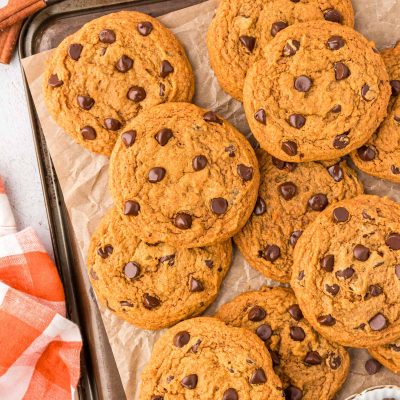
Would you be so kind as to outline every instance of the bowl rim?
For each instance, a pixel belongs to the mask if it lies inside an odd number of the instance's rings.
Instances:
[[[395,385],[379,385],[381,386],[376,386],[368,388],[363,391],[359,393],[354,394],[344,400],[354,400],[360,396],[369,392],[375,391],[381,389],[392,389],[399,390],[399,395],[400,393],[400,387]]]

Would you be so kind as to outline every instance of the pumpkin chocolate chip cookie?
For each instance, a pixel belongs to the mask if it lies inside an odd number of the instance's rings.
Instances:
[[[251,265],[269,278],[283,282],[289,282],[291,277],[293,259],[292,255],[298,239],[307,225],[315,219],[328,205],[344,199],[353,197],[363,193],[363,189],[354,171],[347,166],[345,161],[329,162],[313,162],[297,164],[278,160],[260,149],[258,155],[261,177],[258,199],[252,215],[245,226],[233,239],[246,259]]]
[[[127,127],[116,144],[110,161],[110,190],[119,211],[133,224],[137,225],[137,235],[143,240],[149,243],[164,242],[177,247],[200,247],[228,239],[241,229],[251,214],[255,205],[260,178],[257,159],[253,149],[244,136],[231,125],[216,114],[188,103],[166,103],[144,111]]]
[[[282,381],[286,400],[308,400],[321,399],[328,400],[333,398],[336,392],[340,389],[346,378],[350,367],[350,359],[348,353],[342,346],[328,342],[316,332],[304,318],[293,293],[290,289],[282,288],[263,288],[262,290],[244,293],[221,307],[216,316],[230,326],[246,328],[254,331],[270,350],[275,371]]]
[[[265,45],[269,42],[281,31],[294,24],[314,20],[325,20],[335,22],[353,27],[354,23],[354,15],[351,0],[328,0],[324,1],[316,0],[301,1],[285,0],[222,0],[217,10],[216,15],[209,28],[207,36],[207,46],[211,64],[220,84],[225,91],[238,100],[242,100],[243,85],[247,71],[255,61],[262,57]]]
[[[396,373],[400,374],[400,339],[398,341],[390,344],[374,348],[368,350],[371,355],[375,359],[388,369]],[[400,275],[400,268],[399,270],[399,277]]]
[[[169,101],[191,101],[194,91],[194,78],[190,64],[181,45],[171,32],[155,19],[142,13],[123,11],[96,19],[88,23],[77,32],[65,39],[58,47],[50,58],[45,72],[43,84],[45,98],[49,111],[58,124],[77,142],[89,150],[109,156],[116,140],[127,124],[143,110],[155,105]]]
[[[394,48],[385,50],[381,53],[389,74],[392,91],[392,97],[389,106],[387,116],[379,128],[371,138],[368,143],[364,145],[352,154],[352,158],[357,167],[369,174],[381,178],[400,183],[400,80],[400,44],[398,43]]]
[[[247,74],[244,87],[244,106],[250,127],[262,147],[275,157],[285,161],[299,162],[334,159],[349,153],[362,145],[371,137],[386,115],[391,89],[387,72],[383,60],[374,48],[374,44],[351,28],[330,22],[322,21],[313,21],[288,27],[266,46],[263,59],[255,63]]]
[[[386,198],[368,195],[363,195],[351,199],[342,201],[326,209],[306,228],[297,243],[294,253],[293,274],[291,284],[305,317],[319,333],[328,339],[346,346],[370,348],[392,343],[400,337],[400,210],[400,205]]]
[[[229,327],[217,319],[213,318],[195,318],[180,323],[167,331],[156,343],[153,350],[152,356],[141,377],[141,382],[140,400],[160,400],[189,399],[208,400],[212,399],[231,400],[282,400],[281,382],[274,372],[272,366],[271,358],[262,341],[254,334],[244,329]]]
[[[146,329],[158,329],[172,325],[183,319],[199,314],[213,302],[217,295],[221,284],[231,264],[232,250],[231,242],[228,241],[199,249],[177,249],[166,244],[150,245],[137,238],[135,228],[113,208],[104,217],[91,240],[88,256],[88,272],[99,301],[120,317],[137,326]]]

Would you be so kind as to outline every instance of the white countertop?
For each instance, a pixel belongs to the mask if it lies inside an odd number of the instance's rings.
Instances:
[[[15,55],[10,65],[0,64],[0,175],[4,178],[6,187],[19,229],[31,226],[35,228],[47,250],[52,254],[50,237],[47,219],[34,145],[22,75],[17,55]]]

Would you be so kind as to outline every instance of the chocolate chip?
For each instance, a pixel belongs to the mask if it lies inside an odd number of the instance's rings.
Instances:
[[[165,94],[165,85],[162,83],[160,83],[159,86],[159,93],[160,97],[163,97]]]
[[[166,60],[163,60],[161,64],[160,71],[160,76],[163,78],[167,77],[167,76],[173,72],[174,72],[174,69],[170,62]]]
[[[341,13],[335,9],[331,8],[324,11],[324,19],[331,22],[342,23],[343,19],[343,17]]]
[[[151,22],[147,21],[144,21],[137,24],[137,29],[139,33],[143,36],[148,36],[151,32],[153,30],[153,26]]]
[[[328,172],[335,182],[339,182],[344,179],[344,174],[342,169],[339,163],[328,168]]]
[[[285,400],[301,400],[303,397],[303,392],[298,388],[292,385],[289,385],[284,391]]]
[[[249,181],[252,179],[253,175],[253,168],[245,165],[243,164],[239,164],[237,167],[237,171],[239,176],[245,181]]]
[[[235,147],[232,145],[225,147],[225,152],[228,152],[229,153],[229,157],[233,158],[234,156],[235,158]]]
[[[284,47],[283,51],[283,55],[288,57],[293,56],[296,54],[300,47],[300,42],[296,40],[288,40]]]
[[[251,308],[248,313],[248,319],[253,322],[259,322],[263,320],[265,318],[267,314],[265,310],[261,307],[259,306],[255,306]]]
[[[171,129],[165,128],[163,128],[154,136],[157,141],[161,146],[165,146],[168,142],[173,136],[173,133]]]
[[[370,255],[370,250],[366,247],[360,244],[358,244],[354,247],[353,252],[354,258],[360,261],[367,261]]]
[[[367,360],[365,364],[365,369],[369,376],[370,375],[374,375],[379,372],[382,367],[382,366],[377,360],[370,358],[372,359]]]
[[[304,330],[300,327],[298,327],[294,326],[290,328],[290,337],[295,341],[300,341],[300,342],[304,340],[306,336]]]
[[[342,106],[338,104],[334,106],[330,111],[333,113],[340,113],[342,109]]]
[[[301,129],[305,124],[306,123],[306,119],[303,115],[299,114],[291,114],[289,118],[289,124],[293,127],[297,129]]]
[[[277,33],[284,29],[288,27],[288,23],[283,21],[276,21],[278,22],[274,22],[271,27],[271,34],[274,38],[277,34]]]
[[[259,109],[259,110],[255,112],[254,117],[255,120],[265,125],[266,125],[266,113],[264,109]]]
[[[294,231],[291,235],[289,239],[289,243],[292,247],[296,247],[295,246],[298,240],[301,236],[303,232],[304,231],[299,230],[298,231]]]
[[[207,267],[211,269],[214,265],[214,262],[211,260],[205,260],[205,263]]]
[[[124,144],[127,148],[133,145],[134,144],[136,139],[137,133],[135,130],[130,130],[125,132],[121,135],[121,139]]]
[[[115,42],[116,40],[116,36],[114,32],[114,31],[107,29],[103,30],[99,33],[99,40],[103,43],[105,43],[110,44]]]
[[[224,392],[222,400],[238,400],[239,398],[238,393],[235,389],[231,388],[229,388]]]
[[[333,271],[334,263],[334,255],[327,255],[320,259],[320,264],[321,268],[325,270],[327,272],[331,272]]]
[[[352,267],[349,267],[342,270],[337,271],[335,274],[337,278],[349,279],[354,275],[355,271]]]
[[[399,250],[400,248],[400,234],[396,233],[391,233],[387,238],[385,244],[392,250]]]
[[[258,216],[263,215],[266,211],[267,210],[265,201],[260,197],[258,197],[258,198],[255,205],[254,211],[253,211],[256,216]]]
[[[108,48],[104,47],[100,49],[100,55],[103,56],[104,56],[107,50],[107,49]]]
[[[275,366],[280,366],[280,362],[279,353],[276,351],[270,350],[270,353],[274,368]]]
[[[322,363],[322,359],[320,355],[317,351],[311,351],[309,352],[308,352],[304,359],[304,361],[306,364],[313,365],[319,365]]]
[[[320,324],[326,326],[332,326],[336,324],[336,319],[329,314],[330,315],[323,315],[318,317],[317,320],[319,323]]]
[[[311,209],[315,211],[323,211],[328,205],[328,199],[326,195],[321,193],[313,195],[308,201],[308,204]]]
[[[285,168],[286,164],[285,162],[274,157],[272,157],[272,162],[273,164],[277,169],[282,170]]]
[[[294,84],[295,89],[300,92],[307,92],[311,89],[312,85],[312,80],[308,77],[304,75],[303,75],[296,78]]]
[[[332,354],[329,359],[329,365],[331,369],[336,370],[341,366],[342,362],[341,358],[338,354],[337,356],[333,354]]]
[[[94,99],[88,96],[78,95],[77,98],[77,102],[80,107],[81,108],[85,110],[90,110],[93,106],[95,103]]]
[[[164,400],[164,396],[158,395],[153,395],[151,398],[151,400]]]
[[[59,87],[63,85],[63,81],[59,79],[57,74],[51,74],[48,80],[48,85],[52,87]]]
[[[134,279],[139,276],[140,272],[140,266],[138,263],[134,262],[128,262],[124,267],[124,275],[129,279]]]
[[[207,163],[208,162],[206,157],[204,155],[201,155],[194,157],[192,161],[192,166],[195,171],[199,171],[204,169],[206,167]]]
[[[138,202],[133,200],[130,200],[125,202],[124,211],[124,215],[129,215],[136,216],[138,215],[140,210],[140,206]]]
[[[333,143],[333,147],[336,149],[343,149],[348,146],[348,145],[350,142],[350,140],[348,136],[348,133],[344,133],[340,135],[337,135],[334,139]]]
[[[294,320],[299,321],[302,319],[303,319],[303,314],[298,304],[294,304],[289,307],[288,311],[291,316]]]
[[[255,46],[256,40],[256,38],[254,37],[243,35],[239,37],[239,39],[240,43],[248,50],[251,52],[253,51]]]
[[[82,128],[80,132],[81,132],[82,137],[87,140],[92,140],[96,139],[97,135],[95,130],[93,127],[89,126],[86,126]]]
[[[267,378],[263,369],[258,367],[249,380],[250,384],[255,385],[262,384],[266,382],[267,380]]]
[[[161,302],[160,301],[157,297],[149,295],[148,293],[145,293],[143,297],[143,304],[146,309],[153,309],[159,306],[160,306]]]
[[[162,181],[165,176],[166,172],[165,168],[161,167],[155,167],[150,170],[148,174],[148,181],[151,183],[156,183]]]
[[[391,168],[391,172],[396,175],[399,175],[400,173],[400,167],[398,167],[394,165],[392,165]]]
[[[297,145],[295,142],[291,141],[287,141],[282,143],[281,148],[284,152],[290,156],[295,156],[297,153]]]
[[[220,215],[224,214],[227,210],[228,206],[228,203],[226,199],[222,198],[215,198],[211,200],[211,209],[216,215]]]
[[[267,341],[272,335],[272,331],[271,327],[267,324],[262,324],[256,329],[256,333],[258,337],[264,341]]]
[[[91,276],[93,280],[98,280],[99,278],[95,270],[94,269],[90,269],[90,276]]]
[[[391,80],[390,83],[392,90],[392,96],[398,96],[400,93],[400,80]]]
[[[372,147],[365,145],[364,145],[357,150],[358,156],[359,156],[361,160],[366,161],[366,162],[374,160],[376,156],[376,151]]]
[[[209,123],[217,123],[221,125],[223,124],[223,122],[217,115],[217,114],[212,111],[207,111],[203,116],[204,121],[205,121]]]
[[[98,248],[97,253],[104,259],[108,258],[113,252],[113,247],[110,245],[105,245],[104,248]]]
[[[198,377],[196,374],[192,374],[185,377],[181,380],[181,385],[187,389],[195,389],[197,385],[198,381]]]
[[[130,100],[137,102],[143,101],[146,97],[146,92],[144,88],[142,87],[136,86],[132,86],[129,90],[127,94],[127,98]]]
[[[190,340],[190,336],[189,332],[185,331],[180,331],[174,336],[173,341],[173,345],[178,348],[181,348],[188,344]]]
[[[159,259],[159,263],[169,262],[168,263],[169,266],[173,266],[175,261],[175,254],[170,254],[172,255],[167,255],[163,256]]]
[[[120,305],[123,307],[133,307],[133,304],[131,302],[127,301],[120,301]]]
[[[104,125],[106,129],[113,131],[115,131],[119,130],[122,126],[121,122],[115,119],[111,118],[106,118],[104,121]]]
[[[387,320],[385,316],[383,314],[379,313],[372,318],[368,321],[370,328],[374,331],[380,331],[386,328],[387,326]]]
[[[192,292],[200,292],[204,291],[204,287],[201,281],[198,280],[192,277],[191,276],[189,283],[189,291]]]
[[[393,345],[389,345],[389,347],[392,351],[399,352],[400,352],[400,346],[395,345],[397,344],[391,344]]]
[[[279,192],[283,198],[287,201],[293,198],[297,193],[297,187],[294,183],[290,182],[286,182],[278,186],[278,188]]]
[[[300,271],[297,277],[297,280],[301,281],[302,280],[303,280],[305,276],[305,272],[304,271]]]
[[[400,279],[400,264],[399,264],[395,266],[395,273],[398,279]]]
[[[83,51],[83,47],[81,44],[73,43],[75,44],[71,44],[68,49],[68,53],[70,57],[71,58],[75,61],[78,61],[81,55],[82,49]]]
[[[361,94],[363,99],[366,101],[372,101],[374,99],[374,95],[368,95],[370,88],[368,84],[364,84],[361,90]]]
[[[333,296],[336,296],[340,289],[339,285],[335,284],[331,285],[331,286],[327,284],[325,286],[326,293],[327,292]]]
[[[133,60],[129,57],[127,55],[123,55],[117,62],[116,65],[116,69],[120,72],[124,73],[130,70],[133,66]]]
[[[192,219],[191,215],[188,214],[183,212],[179,212],[181,213],[177,213],[174,219],[174,225],[178,228],[184,230],[190,229],[192,225]]]
[[[338,62],[334,64],[335,78],[338,81],[343,80],[349,77],[351,73],[349,69],[345,64],[341,62]]]
[[[368,287],[368,291],[367,294],[372,297],[376,297],[380,295],[383,292],[381,287],[378,285],[371,285]]]
[[[333,210],[333,218],[336,223],[345,222],[349,220],[350,215],[347,209],[343,207],[338,207]]]
[[[265,249],[263,253],[263,258],[268,261],[273,262],[277,260],[280,256],[281,255],[280,248],[276,245],[268,245]]]
[[[334,36],[330,37],[327,42],[327,46],[330,50],[334,51],[338,50],[343,47],[346,43],[346,42],[343,37],[334,35],[336,36]]]

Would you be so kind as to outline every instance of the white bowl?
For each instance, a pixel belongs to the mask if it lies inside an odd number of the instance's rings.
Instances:
[[[388,399],[400,400],[400,387],[394,386],[377,386],[379,387],[374,387],[367,389],[361,393],[349,397],[345,400],[381,400]]]

